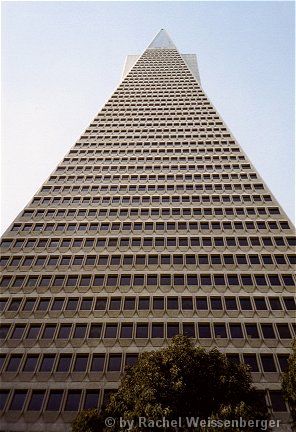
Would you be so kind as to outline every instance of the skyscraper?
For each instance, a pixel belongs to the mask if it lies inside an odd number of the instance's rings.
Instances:
[[[66,431],[79,409],[99,406],[117,386],[124,367],[133,363],[140,352],[164,346],[175,334],[184,333],[203,347],[217,347],[233,359],[250,365],[257,388],[262,391],[277,417],[287,421],[287,408],[280,392],[280,374],[285,370],[292,339],[295,335],[295,283],[292,267],[295,262],[293,228],[287,217],[213,107],[201,87],[196,59],[192,54],[180,54],[165,31],[161,30],[142,56],[128,56],[122,81],[111,97],[73,147],[2,237],[1,355],[2,385],[1,393],[2,431]]]

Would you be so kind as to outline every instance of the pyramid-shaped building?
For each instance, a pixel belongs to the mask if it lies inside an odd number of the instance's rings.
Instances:
[[[165,31],[161,31],[142,55],[128,57],[121,83],[76,143],[2,237],[1,322],[1,431],[67,431],[78,410],[100,406],[117,386],[125,366],[135,362],[139,353],[165,346],[175,334],[186,334],[203,347],[217,347],[235,361],[247,363],[251,368],[254,382],[273,410],[273,415],[283,421],[282,430],[289,430],[284,424],[288,419],[287,407],[280,390],[280,376],[287,366],[287,360],[295,333],[295,281],[293,273],[295,237],[293,227],[282,209],[228,129],[201,87],[195,55],[179,53]]]

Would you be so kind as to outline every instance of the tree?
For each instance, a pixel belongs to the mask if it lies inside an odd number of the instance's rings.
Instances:
[[[293,424],[296,429],[296,340],[294,340],[292,352],[288,360],[288,367],[286,372],[284,373],[282,381],[282,389],[285,397],[290,407],[291,415]]]
[[[103,417],[111,416],[117,420],[116,425],[105,430],[118,432],[127,428],[120,428],[118,418],[133,422],[132,432],[148,430],[167,431],[193,431],[185,425],[181,427],[153,428],[138,427],[138,417],[144,417],[151,420],[158,420],[164,417],[169,421],[180,418],[198,417],[204,419],[237,419],[241,417],[248,419],[264,419],[268,418],[266,407],[261,403],[253,386],[249,370],[243,365],[230,361],[216,349],[211,350],[208,352],[199,347],[194,347],[190,339],[183,336],[176,336],[168,347],[157,351],[146,352],[140,355],[136,364],[127,370],[116,393],[112,395],[107,406],[102,413]],[[227,431],[239,431],[239,427],[232,429],[228,427]],[[261,430],[253,427],[252,432]],[[202,429],[210,431],[215,429]],[[218,431],[224,431],[220,427]],[[244,431],[249,431],[246,427]]]
[[[105,419],[98,409],[90,409],[88,410],[84,410],[79,413],[72,424],[72,432],[100,432],[104,431],[105,425],[104,421]]]

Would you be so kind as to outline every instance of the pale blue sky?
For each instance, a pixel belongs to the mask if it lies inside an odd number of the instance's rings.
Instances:
[[[181,52],[197,53],[202,85],[229,127],[289,216],[294,220],[294,98],[294,2],[192,2],[4,2],[2,18],[3,114],[2,177],[2,230],[6,229],[67,152],[119,83],[126,54],[142,53],[161,27],[166,29]]]

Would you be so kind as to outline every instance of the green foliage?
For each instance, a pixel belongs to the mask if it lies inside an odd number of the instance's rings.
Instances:
[[[282,387],[284,395],[290,407],[291,414],[293,423],[296,430],[296,340],[294,340],[293,349],[288,361],[288,368],[283,377],[282,383]]]
[[[118,391],[110,397],[110,401],[102,415],[106,417],[111,416],[117,419],[116,426],[105,430],[117,432],[127,429],[120,429],[118,420],[120,417],[130,421],[134,420],[133,432],[148,430],[154,430],[137,427],[139,416],[154,420],[160,419],[164,417],[169,420],[178,418],[192,417],[220,419],[237,419],[241,417],[248,419],[264,419],[268,418],[266,407],[261,404],[253,387],[249,370],[243,365],[234,363],[230,361],[216,349],[206,351],[199,347],[195,348],[189,338],[182,336],[176,336],[168,347],[157,351],[146,352],[140,355],[136,364],[127,370],[121,381]],[[153,429],[159,431],[193,431],[185,427],[177,428]],[[233,429],[227,428],[227,432],[239,432],[239,429]],[[76,429],[72,432],[86,432],[81,429]],[[213,429],[201,429],[209,432]],[[252,432],[256,432],[256,428],[251,428]],[[218,431],[224,431],[220,427]],[[248,432],[247,428],[243,431]]]
[[[98,409],[93,409],[89,410],[80,411],[72,424],[72,432],[103,432],[105,427],[104,420],[104,416],[100,413]]]

